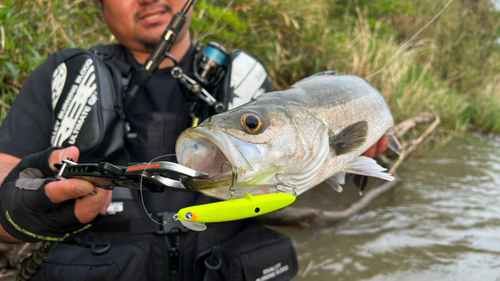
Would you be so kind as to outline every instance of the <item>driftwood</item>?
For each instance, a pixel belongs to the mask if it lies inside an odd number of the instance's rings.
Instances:
[[[406,134],[409,130],[414,129],[420,125],[424,124],[428,124],[437,118],[435,116],[429,113],[425,113],[420,113],[419,115],[412,118],[404,121],[395,126],[394,130],[397,137],[401,137]]]
[[[330,223],[346,219],[356,214],[365,208],[370,205],[370,203],[383,194],[395,188],[401,181],[397,176],[395,180],[391,182],[387,182],[366,192],[360,199],[344,210],[338,211],[330,211],[308,208],[288,207],[272,213],[257,217],[260,222],[270,225],[280,225],[308,227],[324,225]],[[434,120],[430,127],[418,138],[408,143],[403,143],[403,151],[397,161],[395,161],[388,173],[395,174],[396,170],[407,156],[411,154],[437,127],[440,123],[440,117],[429,114],[422,114],[411,119],[402,122],[395,127],[395,132],[398,137],[402,136],[410,130],[415,128],[423,124],[427,124]]]

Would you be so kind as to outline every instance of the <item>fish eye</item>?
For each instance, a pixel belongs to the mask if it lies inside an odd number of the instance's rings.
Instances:
[[[264,124],[261,117],[255,113],[246,113],[242,115],[240,120],[242,125],[246,131],[253,134],[258,133],[262,130]]]

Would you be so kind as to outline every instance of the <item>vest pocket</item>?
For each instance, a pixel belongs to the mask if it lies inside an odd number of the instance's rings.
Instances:
[[[199,254],[196,260],[195,264],[197,271],[197,280],[211,281],[218,280],[254,280],[258,281],[269,280],[278,281],[291,279],[297,274],[298,268],[298,264],[295,251],[290,239],[282,234],[259,225],[255,226],[246,229],[237,235],[232,239],[219,246],[213,246]]]
[[[126,134],[125,143],[126,148],[133,162],[140,161],[148,161],[158,156],[165,154],[174,154],[177,137],[190,125],[190,118],[171,113],[159,112],[152,112],[147,114],[131,115],[127,116],[128,130]],[[165,158],[159,160],[168,161],[172,161],[176,158]]]
[[[31,280],[48,280],[55,281],[59,280],[86,281],[131,280],[144,281],[148,280],[148,269],[149,267],[146,254],[143,249],[134,244],[117,244],[113,245],[105,243],[99,243],[94,246],[88,245],[85,247],[74,244],[66,244],[60,243],[51,255],[50,259],[41,265]]]
[[[272,244],[261,247],[248,252],[243,253],[237,256],[234,262],[233,280],[253,280],[259,281],[268,280],[290,280],[296,275],[297,269],[297,263],[295,259],[295,252],[289,239],[276,242]],[[240,278],[244,276],[244,279]]]
[[[127,116],[127,121],[129,124],[128,131],[126,132],[126,136],[127,142],[134,147],[163,147],[165,143],[164,144],[165,128],[165,113],[157,112],[153,112],[151,113]]]

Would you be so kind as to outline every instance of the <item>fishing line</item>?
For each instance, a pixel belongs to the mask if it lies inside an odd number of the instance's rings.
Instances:
[[[383,70],[391,63],[400,52],[403,49],[431,24],[443,13],[454,0],[450,0],[438,14],[428,23],[422,28],[406,42],[397,49],[397,50],[388,62],[380,69],[374,73],[366,77],[368,79],[378,74]]]
[[[160,158],[167,157],[172,157],[176,155],[174,154],[164,154],[166,155],[161,155],[152,159],[153,160],[149,161],[143,170],[141,174],[140,182],[139,184],[140,194],[142,205],[145,211],[148,216],[155,224],[162,225],[166,225],[173,221],[177,219],[177,215],[175,214],[169,218],[167,220],[160,223],[153,218],[147,210],[147,209],[144,202],[143,191],[142,184],[145,171],[152,162]]]
[[[198,41],[199,42],[201,42],[205,37],[209,35],[212,30],[220,20],[225,13],[227,12],[230,7],[234,2],[234,0],[232,0],[226,7],[224,11],[214,23],[210,28]]]

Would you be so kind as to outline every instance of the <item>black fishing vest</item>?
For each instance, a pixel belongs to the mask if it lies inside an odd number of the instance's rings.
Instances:
[[[289,238],[279,233],[266,228],[250,219],[224,223],[208,224],[205,232],[191,232],[177,222],[162,226],[151,221],[144,209],[140,193],[135,190],[116,187],[113,192],[113,201],[106,216],[101,216],[95,221],[91,232],[66,243],[60,243],[47,262],[43,263],[32,280],[289,280],[297,274],[298,267],[294,249]],[[162,137],[162,143],[140,148],[146,157],[156,156],[163,151],[162,145],[173,145],[178,135],[171,133],[187,128],[190,120],[164,112],[155,112],[148,115],[124,116],[122,108],[123,98],[133,67],[117,59],[124,50],[120,45],[96,47],[68,59],[55,70],[53,85],[54,119],[53,142],[62,146],[76,145],[83,151],[79,162],[90,162],[107,161],[119,164],[129,161],[130,147],[127,147],[127,133],[158,135]],[[231,52],[228,69],[233,71],[238,83],[225,78],[214,91],[217,99],[224,102],[227,108],[236,107],[265,91],[267,79],[262,79],[262,65],[242,51]],[[166,220],[182,206],[203,204],[215,201],[199,193],[166,191],[160,194],[145,194],[149,214],[157,221]],[[130,132],[126,124],[149,119],[147,128],[140,132]],[[255,78],[252,86],[245,83],[245,77]],[[211,112],[206,108],[202,111],[206,118]],[[70,98],[78,94],[84,95],[77,100]],[[65,83],[60,82],[66,73]],[[255,87],[255,81],[263,82]],[[67,115],[70,119],[64,120]]]

